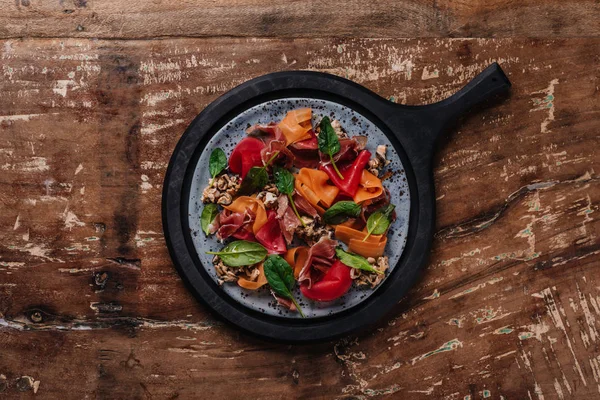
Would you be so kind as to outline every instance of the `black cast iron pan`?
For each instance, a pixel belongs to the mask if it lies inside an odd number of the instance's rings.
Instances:
[[[462,113],[493,96],[509,90],[510,82],[495,62],[458,92],[446,100],[426,106],[402,106],[384,99],[354,82],[324,73],[298,71],[273,73],[253,79],[231,90],[206,107],[190,125],[178,143],[170,161],[164,184],[162,204],[163,227],[170,254],[179,273],[195,296],[221,317],[245,330],[261,336],[288,342],[305,342],[330,339],[370,325],[380,319],[402,298],[417,279],[428,258],[435,224],[435,195],[432,176],[432,157],[437,139]],[[260,120],[262,114],[282,112],[300,105],[313,107],[317,112],[346,115],[351,128],[373,132],[376,140],[391,145],[401,178],[390,184],[407,190],[391,189],[398,203],[406,202],[405,212],[396,223],[394,240],[389,241],[386,249],[394,263],[384,282],[371,292],[348,294],[340,303],[309,305],[310,318],[302,319],[269,309],[260,297],[252,298],[236,289],[219,287],[205,252],[211,244],[198,235],[197,219],[199,208],[197,192],[207,173],[206,155],[216,146],[228,146],[236,132],[243,136],[244,122]]]

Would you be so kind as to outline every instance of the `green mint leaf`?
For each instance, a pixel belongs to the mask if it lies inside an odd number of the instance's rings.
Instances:
[[[330,207],[323,215],[323,220],[326,224],[333,225],[339,224],[345,221],[350,218],[355,218],[359,216],[361,211],[361,206],[352,201],[339,201]]]
[[[258,243],[248,241],[241,240],[232,242],[227,245],[219,252],[206,252],[206,254],[211,254],[218,255],[226,266],[237,267],[253,265],[262,261],[268,254],[266,249]]]
[[[202,211],[200,219],[201,219],[201,225],[202,229],[207,236],[210,235],[210,226],[213,222],[219,213],[217,204],[211,203],[205,205]]]
[[[223,150],[218,147],[211,152],[209,160],[209,171],[213,179],[227,167],[227,158]]]
[[[336,254],[341,262],[349,267],[366,271],[379,274],[383,274],[383,272],[378,270],[371,266],[367,259],[359,255],[347,252],[340,248],[336,248]]]

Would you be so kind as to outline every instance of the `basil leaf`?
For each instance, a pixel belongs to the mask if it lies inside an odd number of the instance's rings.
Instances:
[[[217,204],[211,203],[206,205],[205,205],[202,211],[200,219],[201,219],[201,225],[202,229],[207,236],[210,234],[210,226],[213,222],[219,213]]]
[[[240,188],[237,195],[247,195],[251,194],[256,191],[261,189],[266,186],[269,180],[268,173],[264,167],[252,167],[242,181]]]
[[[292,173],[285,169],[280,167],[274,167],[274,172],[275,184],[278,189],[281,193],[291,195],[294,190],[294,183],[295,179]]]
[[[329,117],[326,116],[321,119],[320,126],[320,131],[318,137],[318,146],[320,151],[325,154],[329,155],[331,163],[333,167],[339,178],[343,180],[344,178],[340,172],[334,161],[333,156],[341,150],[341,146],[337,135],[334,129],[331,124]]]
[[[218,255],[226,266],[234,267],[249,266],[261,262],[267,255],[267,251],[263,246],[258,243],[248,241],[241,240],[232,242],[227,245],[219,252],[206,252],[206,254],[211,254]]]
[[[384,234],[388,228],[391,222],[391,216],[393,211],[395,207],[393,204],[388,204],[388,205],[370,215],[367,221],[367,229],[368,235],[363,239],[363,243],[371,234]]]
[[[293,289],[295,284],[295,280],[292,267],[279,255],[269,255],[264,263],[264,270],[265,276],[274,293],[281,297],[291,300],[299,311],[300,315],[304,318],[304,315],[302,311],[292,294]]]
[[[361,211],[361,206],[352,201],[339,201],[329,208],[323,215],[323,220],[326,224],[333,225],[341,223],[345,221],[350,218],[355,218],[359,216]]]
[[[209,169],[211,176],[213,179],[221,172],[226,168],[227,164],[227,158],[223,150],[218,147],[211,152],[209,160]]]
[[[363,257],[355,254],[349,253],[340,248],[336,248],[336,254],[341,262],[349,267],[366,271],[379,274],[383,274],[383,272],[376,269]]]

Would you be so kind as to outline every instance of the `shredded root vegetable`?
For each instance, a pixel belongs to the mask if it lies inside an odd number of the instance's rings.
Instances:
[[[355,253],[364,257],[378,257],[383,255],[387,241],[387,237],[384,235],[372,235],[368,237],[366,241],[362,242],[367,234],[366,228],[361,231],[345,225],[337,225],[335,231],[335,237],[341,241],[348,245],[348,249],[350,252]]]
[[[312,117],[312,110],[309,108],[303,108],[290,111],[286,114],[286,116],[278,125],[286,139],[286,144],[289,145],[302,140],[310,139],[310,134],[308,133],[312,128],[310,121]]]
[[[291,248],[287,251],[284,257],[285,259],[292,268],[294,272],[294,278],[298,279],[301,270],[307,260],[309,251],[309,247],[305,246],[298,246],[300,247]]]
[[[367,235],[366,229],[362,230],[358,230],[348,226],[342,225],[337,225],[335,229],[335,237],[346,244],[349,244],[350,240],[354,239],[362,241]],[[370,235],[364,243],[368,243],[372,245],[377,245],[382,239],[384,235]]]
[[[378,197],[383,193],[383,188],[381,180],[367,170],[363,170],[358,190],[352,199],[357,203],[361,203]]]
[[[375,258],[378,257],[383,256],[386,244],[387,244],[387,237],[384,236],[380,241],[376,244],[369,243],[368,239],[364,242],[359,239],[350,239],[348,244],[348,248],[350,252],[355,253],[362,256],[366,258],[371,257]]]
[[[324,172],[319,170],[308,168],[302,168],[296,176],[296,187],[304,185],[315,195],[313,196],[307,191],[310,198],[306,198],[313,206],[318,205],[324,208],[330,207],[339,193],[339,189],[335,186],[327,183],[329,179],[328,175]]]

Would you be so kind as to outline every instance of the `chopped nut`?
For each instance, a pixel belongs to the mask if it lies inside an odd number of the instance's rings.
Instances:
[[[368,161],[367,170],[376,176],[380,176],[379,175],[382,169],[390,163],[390,161],[386,159],[387,145],[378,145],[376,151],[375,158]]]
[[[354,267],[351,271],[351,276],[355,281],[357,285],[362,286],[369,286],[374,289],[384,278],[386,274],[378,274],[373,272],[369,272],[362,270],[354,269]],[[384,256],[385,257],[378,257],[376,261],[374,258],[370,257],[366,260],[377,270],[385,273],[386,270],[389,269],[389,262],[388,257]]]
[[[349,137],[342,127],[339,121],[337,120],[333,120],[331,123],[331,125],[339,139],[344,139]]]
[[[376,157],[384,166],[389,164],[391,162],[390,161],[386,159],[387,146],[385,145],[378,145],[376,149]]]
[[[275,184],[271,183],[269,183],[264,187],[264,191],[266,191],[275,194],[277,197],[280,193]]]
[[[257,194],[257,199],[262,201],[266,208],[270,209],[275,208],[276,209],[278,196],[271,192],[264,190],[266,191],[262,191]]]
[[[376,158],[374,159],[369,160],[367,167],[367,170],[374,175],[378,177],[380,172],[381,171],[379,169],[381,165],[378,159]]]
[[[244,277],[252,281],[256,281],[260,275],[259,264],[243,267],[236,267],[234,268],[226,266],[222,261],[219,256],[215,256],[212,260],[217,274],[217,280],[220,286],[225,282],[236,282],[240,277]]]
[[[218,200],[217,199],[217,204],[224,205],[228,205],[232,203],[232,195],[227,193],[222,193]]]
[[[210,184],[203,190],[202,201],[204,203],[214,203],[224,205],[231,204],[233,198],[240,187],[239,178],[237,175],[232,175],[224,174],[212,180]]]
[[[217,188],[221,191],[225,191],[228,187],[228,183],[227,180],[223,179],[218,179],[216,184]]]
[[[258,278],[260,274],[260,270],[258,268],[254,268],[251,272],[249,276],[251,281],[256,281]]]
[[[216,200],[219,194],[218,189],[214,187],[208,187],[204,189],[202,199],[203,203],[212,203],[216,202]]]
[[[300,225],[296,228],[295,233],[300,238],[307,242],[308,245],[311,246],[318,242],[322,237],[333,238],[333,230],[330,226],[321,225],[318,221],[306,216],[302,216],[302,219],[305,225],[305,226]]]

